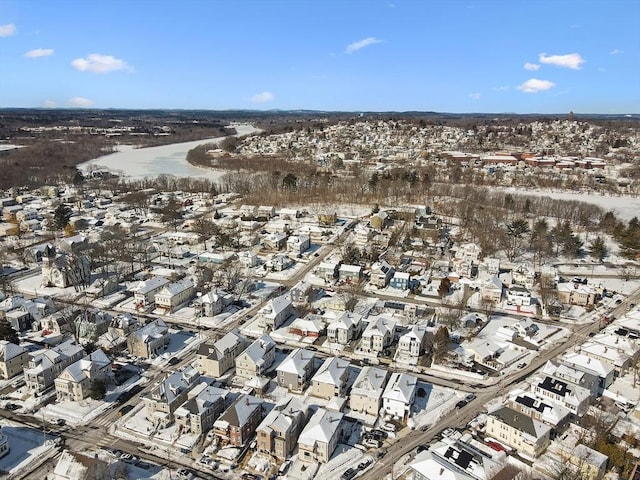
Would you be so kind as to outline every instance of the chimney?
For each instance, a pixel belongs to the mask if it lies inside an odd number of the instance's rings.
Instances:
[[[445,470],[446,469],[442,468],[441,467],[439,475],[442,476]]]

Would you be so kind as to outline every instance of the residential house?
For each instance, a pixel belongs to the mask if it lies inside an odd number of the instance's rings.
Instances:
[[[389,374],[387,370],[371,366],[365,366],[360,372],[353,385],[350,395],[349,404],[351,410],[371,415],[377,418],[380,412],[382,405],[382,397],[387,380]]]
[[[288,318],[292,312],[292,302],[287,296],[283,295],[271,300],[263,307],[259,310],[258,315],[259,320],[258,325],[268,331],[272,331],[280,327]]]
[[[557,293],[560,301],[565,304],[583,306],[587,307],[595,305],[596,295],[595,290],[590,286],[574,282],[562,282],[557,284]]]
[[[491,257],[485,257],[483,262],[484,268],[489,274],[496,276],[500,273],[500,259]]]
[[[362,338],[359,350],[363,352],[377,355],[381,353],[392,344],[395,337],[396,320],[390,317],[379,316],[372,319],[367,326],[362,334]]]
[[[272,233],[263,235],[262,240],[265,246],[273,250],[283,250],[287,244],[287,236],[282,233]]]
[[[59,401],[73,401],[78,402],[83,400],[89,396],[92,383],[98,381],[107,382],[112,375],[111,360],[106,356],[102,350],[98,349],[84,358],[77,361],[67,367],[54,381],[57,399]]]
[[[359,314],[351,312],[342,312],[338,317],[327,326],[327,336],[330,341],[344,345],[348,344],[359,337],[361,331],[362,321],[362,316]]]
[[[135,305],[138,310],[155,304],[155,295],[163,288],[171,282],[167,279],[161,276],[157,276],[143,281],[130,290],[133,292]]]
[[[361,279],[363,274],[363,270],[361,266],[357,265],[341,264],[338,271],[339,279],[346,283],[359,283]]]
[[[290,392],[301,393],[306,389],[314,371],[314,355],[312,352],[299,348],[292,351],[282,363],[276,368],[277,376],[277,382],[279,386],[287,388]]]
[[[408,332],[400,336],[394,359],[397,362],[413,365],[417,365],[420,356],[423,354],[427,338],[427,334],[426,327],[419,325],[414,325]]]
[[[308,406],[296,397],[289,397],[283,402],[275,405],[256,429],[257,441],[257,447],[259,451],[275,456],[278,460],[283,460],[289,456],[296,446],[299,436],[306,424],[309,410]]]
[[[178,307],[193,299],[195,292],[195,286],[192,279],[189,276],[183,279],[164,286],[160,291],[155,294],[155,301],[156,307],[162,309],[168,313],[174,312]]]
[[[396,419],[406,425],[410,415],[414,399],[417,392],[417,377],[406,373],[399,373],[397,372],[392,374],[389,380],[382,396],[382,406],[384,413]]]
[[[502,301],[503,287],[503,282],[496,276],[494,276],[486,282],[482,284],[480,288],[481,294],[481,298],[483,301],[493,303],[497,305]]]
[[[303,280],[290,289],[290,296],[293,303],[300,304],[305,304],[310,303],[310,299],[315,293],[314,287],[309,283]]]
[[[243,378],[248,379],[258,376],[263,376],[273,363],[275,359],[276,351],[276,345],[269,335],[264,334],[252,343],[241,353],[235,358],[236,375]]]
[[[291,324],[289,328],[290,333],[303,337],[319,338],[326,328],[325,324],[321,317],[315,314],[310,314],[303,318],[296,318]]]
[[[311,380],[312,386],[310,394],[320,398],[330,399],[336,396],[342,397],[346,395],[346,391],[349,377],[349,362],[340,358],[334,357],[329,357],[323,363]]]
[[[5,379],[9,379],[19,374],[23,373],[24,368],[28,363],[30,358],[28,352],[25,348],[5,340],[0,340],[0,378]]]
[[[319,408],[311,418],[300,435],[298,441],[298,456],[303,462],[324,463],[329,461],[343,433],[342,421],[343,417],[343,413],[329,411],[323,408]]]
[[[283,253],[279,253],[274,255],[269,259],[267,261],[264,266],[266,270],[267,269],[275,272],[284,271],[295,263],[289,256]]]
[[[579,386],[587,390],[593,398],[597,397],[599,394],[599,386],[600,380],[597,374],[593,372],[585,372],[564,364],[551,361],[547,361],[540,373],[550,376],[552,376],[567,383]]]
[[[374,229],[381,231],[389,224],[390,220],[389,216],[386,211],[379,211],[371,216],[369,220],[370,227]]]
[[[320,225],[328,225],[326,226],[334,225],[337,221],[337,217],[338,219],[336,212],[323,212],[318,214],[318,221]]]
[[[218,378],[234,367],[236,357],[243,351],[247,344],[247,339],[239,333],[238,329],[233,329],[223,337],[215,342],[207,341],[201,344],[197,352],[195,365],[202,374],[216,378]]]
[[[340,264],[338,262],[324,261],[318,265],[315,271],[316,276],[322,279],[328,283],[334,281],[338,276],[338,272]]]
[[[241,394],[236,399],[214,423],[214,429],[215,435],[221,439],[224,443],[239,447],[245,445],[253,436],[263,417],[263,404],[262,400],[254,396]]]
[[[607,365],[611,365],[614,370],[614,377],[622,376],[632,365],[632,357],[625,352],[593,341],[589,341],[584,343],[578,348],[578,352],[591,358],[602,362]]]
[[[526,306],[531,305],[531,292],[526,288],[519,285],[511,285],[507,291],[507,305]]]
[[[127,347],[130,353],[137,357],[150,359],[155,357],[164,352],[170,341],[170,336],[167,326],[163,320],[158,318],[135,331],[131,333],[127,339]]]
[[[288,238],[286,242],[287,248],[293,255],[300,256],[311,247],[310,237],[307,235],[293,235]]]
[[[409,289],[410,285],[410,274],[407,272],[400,272],[396,271],[390,281],[389,285],[393,288],[400,290],[405,290]]]
[[[75,330],[78,338],[94,341],[101,335],[107,332],[109,325],[111,324],[112,316],[107,312],[95,309],[82,310],[74,320]]]
[[[374,263],[371,268],[369,284],[378,288],[385,288],[388,284],[392,277],[395,272],[394,268],[390,265],[385,260],[381,260],[381,261]]]
[[[149,422],[157,427],[165,428],[173,423],[174,419],[174,413],[188,398],[189,391],[197,385],[203,382],[210,384],[215,380],[210,378],[202,377],[196,369],[192,367],[188,367],[183,370],[169,374],[152,389],[149,394],[143,397],[146,411],[146,417]]]
[[[517,450],[519,454],[532,459],[538,458],[545,450],[550,442],[550,436],[551,428],[547,425],[511,408],[503,406],[498,406],[495,410],[489,411],[487,419],[486,433],[501,443]]]
[[[216,289],[214,289],[203,295],[197,299],[197,305],[200,309],[201,315],[210,317],[217,315],[223,311],[233,300],[232,296],[226,292]]]
[[[563,405],[549,400],[530,392],[526,392],[522,390],[517,390],[511,393],[506,405],[534,419],[552,427],[555,431],[567,424],[570,420],[572,414],[570,410]]]
[[[613,382],[615,375],[615,366],[604,360],[593,358],[582,352],[566,352],[561,358],[560,362],[576,370],[582,371],[598,377],[598,389],[597,396],[601,395],[605,389],[609,387]]]
[[[82,347],[69,340],[49,349],[41,350],[30,354],[31,357],[24,371],[24,376],[27,388],[32,392],[38,394],[42,393],[50,387],[54,385],[54,381],[65,368],[82,358],[85,354]]]
[[[175,422],[178,427],[181,427],[183,432],[189,432],[196,435],[201,435],[210,430],[225,408],[225,401],[229,393],[229,390],[214,387],[202,382],[193,388],[188,394],[188,399],[174,411]]]
[[[531,269],[524,265],[521,265],[511,271],[512,284],[519,285],[526,288],[526,289],[530,290],[535,286],[536,278],[535,271]]]
[[[557,378],[545,375],[542,380],[538,380],[533,383],[533,392],[542,397],[562,405],[568,409],[573,415],[581,416],[585,413],[592,399],[591,392],[585,388],[561,380]]]

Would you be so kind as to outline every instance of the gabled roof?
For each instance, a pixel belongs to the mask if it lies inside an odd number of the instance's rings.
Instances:
[[[262,407],[262,400],[256,397],[249,395],[240,395],[223,414],[219,417],[219,421],[225,422],[232,426],[241,427],[245,425],[256,411]]]
[[[332,412],[320,407],[311,418],[299,437],[298,442],[300,444],[313,447],[318,443],[329,444],[331,440],[339,431],[340,426],[343,414],[339,412]]]
[[[245,356],[249,358],[255,365],[260,365],[264,364],[265,360],[264,356],[268,350],[275,347],[275,343],[269,335],[264,334],[259,338],[249,345],[245,351],[239,356]]]
[[[0,362],[7,362],[16,357],[22,354],[28,350],[23,348],[18,345],[11,343],[5,340],[0,340]]]
[[[501,422],[535,439],[540,438],[549,433],[551,429],[550,427],[522,413],[505,406],[500,406],[495,410],[488,413],[489,416],[493,416]]]
[[[298,375],[304,375],[306,366],[314,361],[314,355],[312,352],[299,348],[292,351],[282,363],[275,369],[279,372],[292,373]]]
[[[348,378],[348,368],[351,362],[335,357],[331,357],[326,359],[312,379],[313,382],[328,384],[338,386],[342,385]]]
[[[410,405],[413,401],[417,388],[417,379],[415,376],[405,373],[393,373],[382,396],[383,399],[391,401],[395,401]]]
[[[366,366],[361,371],[355,381],[351,391],[351,395],[357,395],[374,398],[381,398],[388,376],[387,370],[371,366]]]
[[[133,288],[131,290],[135,293],[143,294],[143,295],[160,288],[170,283],[167,279],[163,277],[157,276],[141,282]]]

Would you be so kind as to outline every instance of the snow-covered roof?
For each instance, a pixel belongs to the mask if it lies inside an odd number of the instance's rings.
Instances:
[[[335,357],[331,357],[326,359],[312,379],[313,382],[335,385],[338,386],[343,384],[348,377],[348,368],[350,364],[347,360]]]
[[[415,376],[402,372],[397,372],[392,374],[383,394],[383,399],[400,402],[409,405],[413,402],[417,387],[417,379]]]
[[[334,436],[338,434],[343,416],[343,413],[329,411],[323,408],[319,408],[311,418],[304,429],[299,436],[298,443],[313,448],[318,443],[325,444],[329,444]]]
[[[157,289],[161,288],[165,285],[170,281],[163,277],[157,276],[140,282],[139,284],[132,289],[133,292],[144,295]]]
[[[18,345],[12,343],[5,340],[0,340],[0,362],[7,362],[27,351]]]
[[[240,395],[220,417],[218,421],[225,422],[230,425],[240,427],[244,426],[255,412],[258,409],[262,408],[262,400],[254,396],[248,395]]]
[[[380,398],[383,392],[386,381],[389,373],[384,369],[371,366],[366,366],[361,371],[354,383],[351,391],[351,395],[356,395],[374,398]]]
[[[278,366],[277,371],[279,372],[292,373],[298,375],[304,375],[306,366],[314,360],[314,355],[312,352],[299,348],[292,351],[282,363]]]

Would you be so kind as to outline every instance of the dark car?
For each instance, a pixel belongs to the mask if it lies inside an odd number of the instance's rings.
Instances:
[[[456,403],[456,408],[458,409],[462,408],[467,405],[467,401],[463,400],[460,400],[460,401]]]
[[[429,449],[429,446],[427,445],[419,445],[416,450],[416,453],[421,453],[421,452]]]
[[[357,473],[357,470],[353,469],[354,468],[349,468],[341,475],[341,479],[345,480],[349,480],[353,478]]]
[[[20,409],[18,408],[22,408],[19,405],[11,403],[7,403],[5,407],[7,410],[14,411]]]
[[[118,410],[118,416],[122,417],[123,416],[135,408],[134,407],[133,405],[126,405],[124,406]]]
[[[178,364],[180,361],[180,359],[176,357],[172,357],[168,360],[168,364],[173,366],[174,365]]]
[[[365,460],[359,464],[358,465],[358,469],[363,470],[367,468],[373,462],[371,459],[367,459]]]

